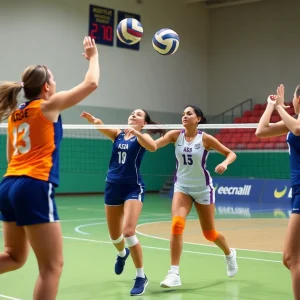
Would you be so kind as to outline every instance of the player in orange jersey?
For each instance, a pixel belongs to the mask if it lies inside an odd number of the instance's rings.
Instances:
[[[98,86],[100,74],[99,70],[98,53],[95,41],[86,36],[83,41],[85,58],[89,60],[89,68],[82,83],[70,90],[56,93],[56,84],[52,73],[46,66],[38,65],[27,67],[22,75],[22,83],[8,82],[0,85],[0,118],[10,115],[8,120],[7,151],[8,168],[0,185],[0,215],[3,222],[4,246],[4,252],[0,253],[0,274],[18,269],[23,266],[27,259],[30,245],[35,253],[39,268],[39,276],[35,286],[33,300],[55,300],[58,291],[59,281],[63,265],[62,234],[54,198],[54,190],[59,184],[59,145],[62,138],[62,124],[60,112],[77,104],[93,92]],[[27,102],[21,103],[17,109],[17,97],[23,88]]]

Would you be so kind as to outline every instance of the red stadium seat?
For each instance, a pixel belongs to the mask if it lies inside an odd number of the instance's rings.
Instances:
[[[243,117],[250,117],[251,115],[251,111],[246,111],[243,113]]]
[[[255,104],[254,106],[254,110],[261,110],[262,109],[262,105],[260,104]]]

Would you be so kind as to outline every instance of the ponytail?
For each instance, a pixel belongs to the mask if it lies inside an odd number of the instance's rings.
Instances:
[[[12,112],[16,109],[18,101],[17,98],[23,87],[23,83],[11,82],[4,82],[4,83],[0,85],[0,121],[2,121],[8,118]]]
[[[151,135],[154,135],[159,134],[160,136],[164,136],[166,132],[166,129],[162,129],[156,128],[158,129],[147,129],[146,132]],[[153,121],[152,122],[151,118],[148,124],[150,125],[153,124],[158,124],[156,125],[160,124]]]
[[[203,116],[202,118],[201,116],[201,119],[199,123],[197,124],[206,124],[207,123],[207,119]]]
[[[161,129],[157,128],[158,129],[147,129],[146,132],[151,135],[159,134],[160,136],[164,136],[166,132],[166,130],[165,129]],[[158,123],[154,122],[150,117],[149,113],[146,110],[142,109],[144,111],[145,115],[145,123],[146,121],[147,125],[151,125],[156,124],[158,125]]]

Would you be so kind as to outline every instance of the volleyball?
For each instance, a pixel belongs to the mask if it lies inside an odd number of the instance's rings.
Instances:
[[[143,28],[141,23],[137,20],[133,18],[127,18],[125,19],[124,19],[118,24],[117,29],[117,36],[120,41],[126,44],[131,45],[138,43],[141,39],[143,35]]]
[[[156,32],[152,40],[152,43],[153,47],[159,54],[164,55],[170,55],[175,53],[178,49],[180,40],[178,34],[174,31],[170,29],[166,28],[165,28]]]

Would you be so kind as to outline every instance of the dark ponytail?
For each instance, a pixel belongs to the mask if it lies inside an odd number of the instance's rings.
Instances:
[[[165,129],[161,129],[157,128],[158,129],[147,129],[146,132],[151,135],[154,135],[159,134],[160,136],[164,136],[166,132],[166,130]],[[150,116],[147,111],[146,112],[143,108],[142,110],[144,111],[145,115],[145,123],[146,121],[147,125],[151,125],[155,124],[159,125],[159,123],[154,122],[150,117]]]
[[[197,124],[206,124],[207,122],[206,118],[204,116],[203,112],[199,107],[192,105],[188,105],[184,108],[187,109],[185,108],[189,107],[193,108],[194,111],[198,118],[199,117],[201,118],[199,123]]]
[[[16,109],[18,101],[18,96],[23,87],[24,86],[20,83],[14,82],[4,82],[4,83],[0,85],[0,121],[2,121],[8,118],[12,112]]]

